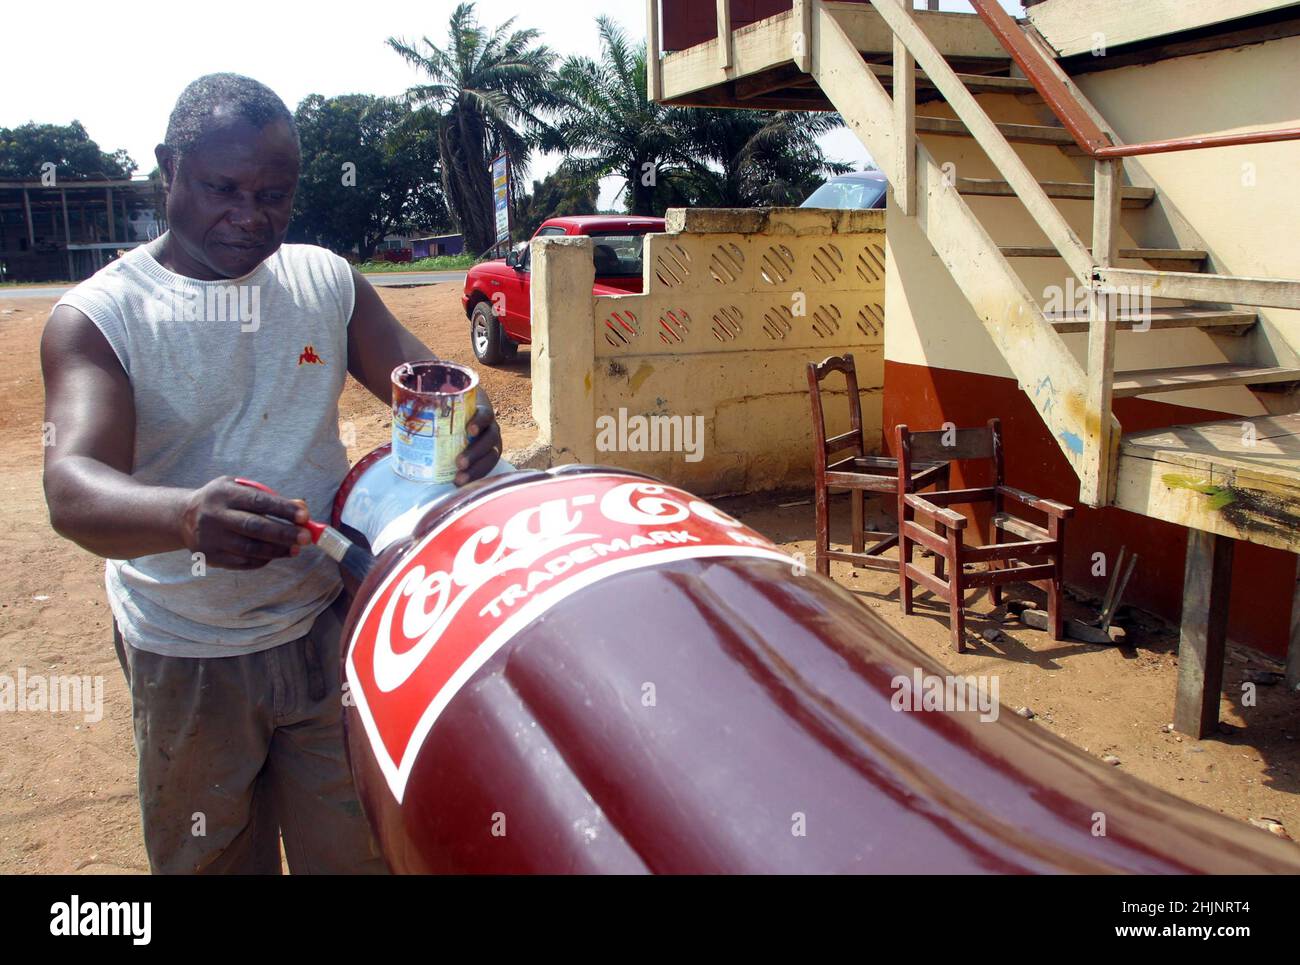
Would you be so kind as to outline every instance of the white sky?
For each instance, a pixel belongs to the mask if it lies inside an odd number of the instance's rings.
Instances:
[[[421,78],[384,44],[393,35],[412,40],[426,35],[441,46],[455,0],[350,0],[226,0],[213,6],[145,0],[122,5],[93,0],[66,0],[60,3],[8,3],[4,12],[5,56],[0,61],[0,126],[9,127],[30,121],[61,124],[79,119],[104,151],[126,148],[145,175],[154,165],[153,148],[161,139],[175,98],[189,81],[207,72],[232,71],[254,77],[274,89],[292,110],[309,93],[333,96],[350,93],[397,95]],[[479,0],[476,13],[486,27],[516,15],[517,26],[540,28],[543,41],[563,55],[599,52],[595,16],[608,13],[638,40],[645,36],[645,0]],[[829,157],[861,166],[870,159],[855,137],[842,129],[822,138]],[[559,165],[559,156],[538,156],[529,173],[539,179]],[[601,207],[609,206],[621,182],[609,178],[602,186]],[[944,0],[943,9],[970,9],[958,0]],[[1018,8],[1018,3],[1002,0],[1004,7]]]

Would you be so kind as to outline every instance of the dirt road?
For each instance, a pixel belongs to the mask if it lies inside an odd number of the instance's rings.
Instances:
[[[103,678],[103,719],[88,723],[80,713],[0,713],[0,873],[33,872],[136,873],[148,870],[139,830],[129,701],[111,644],[111,624],[103,587],[103,563],[52,533],[40,486],[42,390],[36,350],[52,298],[0,301],[0,357],[4,357],[0,437],[0,674],[75,674]],[[1300,728],[1295,701],[1276,687],[1259,687],[1259,705],[1247,711],[1225,701],[1225,719],[1239,727],[1210,741],[1195,741],[1166,732],[1176,675],[1175,639],[1167,628],[1133,629],[1139,646],[1134,650],[1051,642],[1041,632],[989,620],[987,599],[976,600],[970,626],[977,633],[996,626],[1003,635],[958,658],[950,649],[945,618],[922,601],[917,616],[904,621],[897,612],[897,580],[885,573],[853,573],[836,563],[835,578],[956,673],[999,675],[1002,702],[1009,708],[1031,707],[1037,723],[1096,755],[1114,754],[1122,768],[1164,789],[1242,820],[1272,818],[1300,832]],[[385,290],[382,295],[394,312],[442,356],[473,363],[455,285]],[[511,368],[480,370],[505,430],[507,450],[524,445],[533,438],[527,351]],[[788,548],[810,555],[811,506],[778,506],[778,500],[751,497],[727,503],[729,509]],[[389,413],[353,383],[342,398],[341,422],[355,433],[353,459],[388,439]],[[1252,656],[1235,653],[1229,661],[1224,688],[1239,693],[1244,673],[1260,666]]]

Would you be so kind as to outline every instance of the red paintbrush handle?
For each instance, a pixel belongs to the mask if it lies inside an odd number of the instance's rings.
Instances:
[[[313,544],[317,542],[326,529],[326,525],[309,519],[303,526],[311,535]],[[271,495],[279,495],[275,490],[264,484],[238,476],[235,481],[239,484],[259,490]]]

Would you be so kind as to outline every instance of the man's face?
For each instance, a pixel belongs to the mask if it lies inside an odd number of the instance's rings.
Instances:
[[[163,145],[156,152],[167,190],[167,219],[175,246],[171,256],[183,274],[209,281],[246,275],[278,249],[287,232],[300,166],[299,150],[291,126],[280,120],[260,129],[240,118],[216,127],[179,159]]]

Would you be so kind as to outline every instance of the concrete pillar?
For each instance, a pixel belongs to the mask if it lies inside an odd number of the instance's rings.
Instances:
[[[594,268],[591,238],[583,236],[562,236],[535,240],[531,244],[531,295],[533,416],[539,427],[539,442],[551,447],[555,462],[595,462],[595,418],[593,380],[595,338],[593,286]]]

